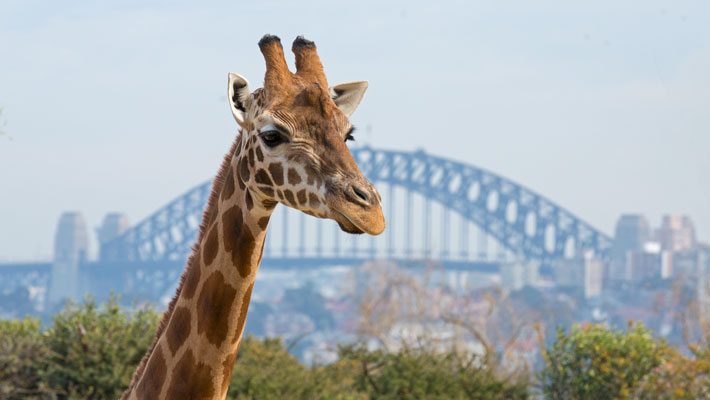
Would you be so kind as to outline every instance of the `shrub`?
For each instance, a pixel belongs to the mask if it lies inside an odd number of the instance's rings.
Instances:
[[[50,353],[44,377],[48,386],[55,390],[59,398],[84,399],[105,399],[118,398],[129,384],[134,370],[152,341],[158,320],[158,314],[150,310],[140,310],[130,315],[120,308],[117,298],[112,297],[107,303],[99,308],[93,299],[88,299],[81,305],[68,304],[65,310],[56,315],[52,325],[44,335],[46,345]]]
[[[269,339],[259,340],[249,336],[243,339],[231,379],[228,394],[228,399],[298,399],[303,398],[308,389],[310,378],[309,369],[288,353],[280,339]]]
[[[550,399],[556,400],[569,399],[626,399],[646,375],[663,363],[672,352],[663,340],[658,341],[653,338],[651,332],[639,324],[635,326],[630,325],[626,332],[594,324],[582,327],[574,325],[568,336],[562,329],[558,329],[556,339],[552,346],[544,351],[544,367],[540,374],[543,393]]]
[[[130,315],[121,310],[116,298],[112,297],[109,302],[100,307],[91,298],[81,305],[68,304],[64,310],[56,315],[51,326],[42,330],[39,320],[28,318],[21,320],[0,320],[0,399],[6,400],[23,399],[117,399],[130,382],[133,372],[152,340],[158,319],[157,313],[149,310],[138,311]]]
[[[690,354],[689,358],[674,350],[664,363],[653,369],[642,381],[632,397],[637,400],[706,399],[710,398],[710,329],[706,325],[698,343],[689,345]]]
[[[341,348],[340,359],[355,361],[359,366],[355,379],[355,389],[366,394],[373,399],[478,399],[482,400],[509,399],[525,399],[529,398],[528,383],[525,379],[498,376],[473,353],[460,353],[453,351],[440,352],[425,348],[407,348],[395,353],[387,353],[379,350],[369,351],[361,346],[348,346]]]
[[[0,320],[0,399],[12,400],[19,399],[38,399],[47,398],[48,391],[43,383],[41,373],[46,367],[46,359],[49,353],[40,332],[40,321],[28,317],[22,320]]]
[[[371,351],[356,345],[341,347],[337,361],[324,365],[306,366],[293,357],[280,339],[256,339],[250,336],[243,339],[235,366],[227,398],[231,400],[264,399],[325,399],[348,400],[383,399],[528,399],[528,382],[524,379],[500,377],[493,369],[472,353],[436,350],[422,346],[389,353],[379,350]],[[83,305],[70,304],[54,317],[52,324],[44,330],[36,319],[0,321],[0,400],[33,399],[116,399],[128,386],[135,368],[151,343],[159,315],[149,310],[127,313],[119,307],[117,299],[113,298],[101,307],[89,298]]]
[[[231,400],[262,399],[322,399],[345,400],[363,400],[368,398],[365,394],[357,391],[354,385],[359,366],[352,360],[341,359],[326,365],[305,366],[289,353],[281,339],[259,339],[249,336],[242,340],[231,380],[227,398]]]

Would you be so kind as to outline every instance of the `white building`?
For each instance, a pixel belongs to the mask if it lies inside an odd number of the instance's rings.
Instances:
[[[555,281],[558,286],[563,287],[569,287],[582,289],[585,298],[589,298],[598,297],[602,293],[605,263],[603,261],[594,257],[591,252],[586,252],[582,255],[571,259],[559,260],[555,267]]]
[[[82,262],[86,261],[88,249],[88,236],[85,222],[82,215],[77,212],[66,212],[61,215],[57,228],[55,238],[54,257],[49,295],[49,304],[56,304],[64,299],[70,298],[78,301],[80,296],[79,267]]]

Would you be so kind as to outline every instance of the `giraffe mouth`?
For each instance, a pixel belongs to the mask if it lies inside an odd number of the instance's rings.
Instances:
[[[347,182],[342,182],[326,194],[326,204],[331,212],[331,219],[335,220],[343,231],[352,234],[360,234],[365,233],[375,236],[381,234],[385,228],[385,219],[381,208],[379,195],[371,184],[363,179],[366,185],[360,184],[360,188],[355,188],[353,184],[347,184]]]
[[[338,224],[342,231],[352,234],[362,234],[366,232],[361,229],[356,225],[344,214],[336,210],[336,216],[335,220]]]
[[[364,212],[357,212],[352,215],[350,215],[346,212],[335,210],[335,218],[333,218],[339,225],[341,229],[345,232],[353,234],[359,234],[366,233],[375,236],[380,234],[384,230],[385,224],[381,210],[378,206],[376,210],[369,210]]]

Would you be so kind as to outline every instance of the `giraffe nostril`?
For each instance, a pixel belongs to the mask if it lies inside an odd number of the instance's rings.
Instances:
[[[369,204],[369,196],[368,196],[366,191],[353,185],[352,187],[351,185],[351,189],[353,193],[358,199],[363,201],[364,202]]]

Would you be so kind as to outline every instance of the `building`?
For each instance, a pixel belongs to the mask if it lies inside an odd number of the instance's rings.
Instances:
[[[656,232],[657,240],[660,242],[662,250],[674,252],[681,251],[690,250],[694,248],[696,244],[694,224],[688,216],[678,215],[665,215],[662,219],[661,227]]]
[[[110,249],[103,245],[120,236],[130,228],[130,223],[128,218],[122,213],[108,213],[104,218],[101,226],[96,229],[100,245],[100,259],[106,261],[120,259],[122,255],[116,253],[117,249]]]
[[[602,294],[605,265],[603,261],[597,258],[592,257],[590,255],[584,257],[584,294],[585,298],[591,298],[598,297]]]
[[[628,280],[635,281],[646,279],[663,278],[670,278],[672,275],[672,256],[670,252],[662,250],[659,242],[647,242],[641,251],[628,252],[626,259],[626,266],[625,270],[628,275]]]
[[[567,287],[581,289],[585,298],[592,298],[600,296],[602,294],[605,265],[603,261],[594,257],[591,252],[589,252],[577,257],[558,261],[555,267],[555,280],[557,285],[561,287]]]
[[[645,243],[649,241],[650,237],[650,230],[648,222],[644,216],[636,214],[626,214],[621,216],[617,223],[615,232],[614,243],[612,250],[612,262],[609,274],[610,279],[618,281],[631,279],[631,274],[627,267],[627,258],[629,253],[642,251]]]
[[[108,213],[104,218],[101,226],[96,229],[98,237],[100,243],[104,243],[114,239],[122,234],[130,228],[130,223],[128,218],[123,213]]]
[[[679,280],[696,279],[700,277],[700,264],[699,262],[703,252],[699,251],[699,249],[693,249],[691,250],[685,250],[673,252],[672,259],[672,277]]]
[[[65,212],[60,217],[55,236],[54,256],[49,294],[49,301],[52,306],[67,298],[77,299],[80,295],[79,268],[80,264],[86,261],[88,249],[88,234],[83,216],[77,212]]]

